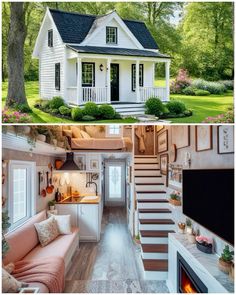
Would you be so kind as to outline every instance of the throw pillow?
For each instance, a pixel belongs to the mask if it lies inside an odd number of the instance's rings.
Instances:
[[[91,137],[88,133],[82,130],[80,132],[82,136],[82,138],[86,139],[90,139]]]
[[[72,137],[75,138],[82,138],[81,131],[79,128],[80,127],[72,126],[71,129],[72,133]]]
[[[72,137],[72,130],[64,130],[63,133],[64,136]]]
[[[28,285],[28,284],[21,282],[17,280],[3,268],[2,271],[2,292],[5,293],[18,293],[20,288],[27,287]]]
[[[54,219],[56,220],[59,232],[61,235],[65,235],[70,234],[72,233],[71,228],[71,224],[70,220],[71,216],[69,215],[54,215]]]
[[[54,216],[50,217],[50,218],[39,223],[35,223],[34,225],[36,229],[38,236],[40,242],[42,247],[46,246],[48,244],[56,238],[59,234],[59,232],[56,220],[55,220]]]

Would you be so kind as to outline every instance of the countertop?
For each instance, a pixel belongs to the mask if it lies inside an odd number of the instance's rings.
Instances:
[[[63,199],[64,200],[56,203],[57,204],[99,204],[101,200],[101,198],[98,194],[95,199],[89,200],[84,197],[88,196],[92,196],[90,195],[92,194],[88,195],[85,194],[78,197],[71,196],[67,196]]]

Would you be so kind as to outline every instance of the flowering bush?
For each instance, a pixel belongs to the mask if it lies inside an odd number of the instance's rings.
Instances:
[[[170,89],[171,93],[176,94],[181,94],[182,92],[182,90],[191,85],[191,81],[188,75],[187,70],[183,69],[180,69],[177,76],[175,80],[171,82]]]
[[[170,198],[173,200],[180,200],[180,192],[176,191],[174,191],[170,194]]]
[[[234,123],[234,111],[232,107],[230,108],[229,108],[227,112],[214,117],[208,117],[202,122],[205,123]]]
[[[226,90],[226,89],[225,85],[219,82],[214,82],[206,81],[202,79],[197,79],[192,82],[192,86],[198,89],[209,91],[212,94],[223,94]]]
[[[13,111],[8,109],[4,109],[2,113],[2,122],[5,123],[27,123],[31,122],[31,118],[28,114],[19,112],[20,111]]]

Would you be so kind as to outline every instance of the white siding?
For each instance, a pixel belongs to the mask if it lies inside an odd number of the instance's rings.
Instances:
[[[93,38],[89,41],[87,45],[90,46],[99,46],[112,47],[125,48],[136,49],[138,48],[125,31],[118,23],[116,20],[112,19],[102,30],[100,30],[98,34],[95,34]],[[106,26],[108,26],[117,27],[118,35],[118,43],[117,45],[111,44],[112,45],[106,44]]]
[[[55,96],[63,96],[64,92],[64,52],[65,48],[57,32],[53,27],[51,20],[48,17],[45,22],[42,45],[40,52],[39,62],[40,64],[39,68],[40,68],[39,78],[40,82],[40,94],[41,98],[45,99],[49,99]],[[55,63],[60,63],[60,91],[55,89]],[[48,47],[48,42],[47,33],[49,29],[53,29],[53,47]]]

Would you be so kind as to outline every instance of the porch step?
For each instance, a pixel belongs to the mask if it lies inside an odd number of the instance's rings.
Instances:
[[[143,115],[145,112],[145,105],[142,103],[136,103],[124,104],[121,103],[117,104],[112,104],[112,106],[116,111],[117,112],[121,114],[119,115],[126,116]]]

